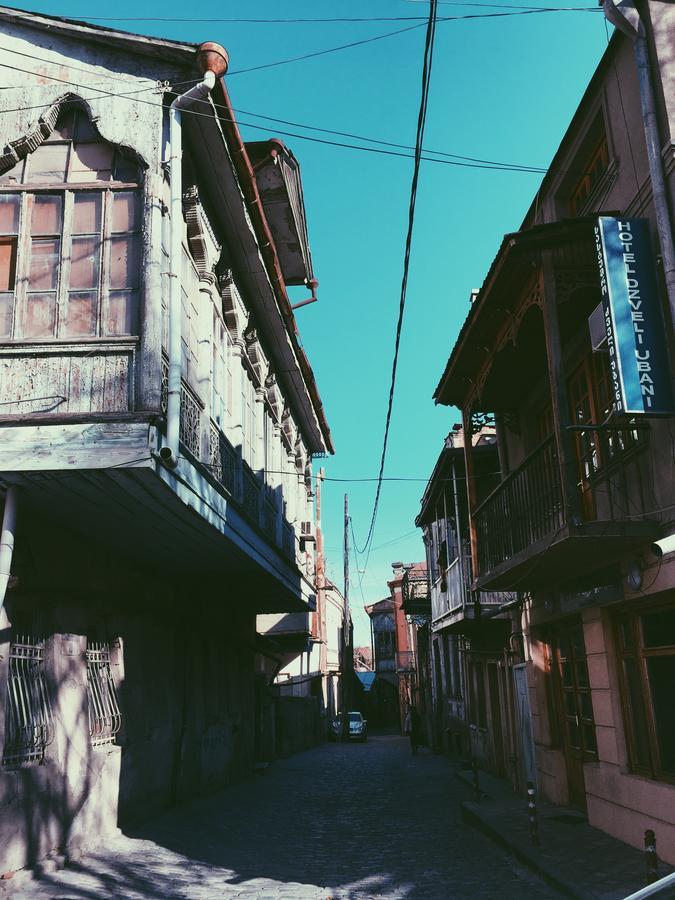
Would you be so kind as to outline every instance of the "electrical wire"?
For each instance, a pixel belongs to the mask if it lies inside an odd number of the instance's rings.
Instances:
[[[351,133],[328,129],[241,110],[235,110],[260,119],[292,125],[310,130],[367,141],[379,145],[413,151],[409,153],[398,152],[316,138],[306,135],[275,129],[275,133],[325,145],[404,158],[414,158],[414,147]],[[458,167],[543,174],[550,170],[545,168],[523,164],[514,164],[433,150],[423,150],[423,153],[431,153],[444,158],[438,159],[423,155],[421,160]],[[137,99],[138,94],[156,91],[157,84],[131,92],[117,93],[91,85],[87,87],[100,93],[104,97],[85,97],[79,98],[87,102],[105,97],[124,99],[155,107],[155,101]],[[1,46],[4,51],[39,62],[55,64],[53,61]],[[86,87],[79,82],[40,73],[42,77],[74,87]],[[44,108],[44,104],[2,109],[0,114],[4,114]],[[211,111],[214,107],[222,114],[227,113],[226,108],[210,100],[197,99],[193,102],[206,105]],[[194,109],[186,109],[182,114],[212,118],[212,112],[200,112]],[[269,130],[257,124],[238,119],[236,124],[262,131]],[[0,62],[1,66],[24,74],[36,74],[27,69]],[[179,82],[171,87],[197,83],[198,79],[185,82]],[[88,71],[66,64],[62,68],[71,68],[75,71]]]
[[[275,67],[314,58],[382,40],[424,27],[426,23],[422,22],[399,29],[333,47],[321,49],[297,56],[235,70],[228,72],[227,77]],[[534,8],[487,13],[472,13],[456,16],[445,16],[438,20],[443,22],[531,15],[554,12],[565,11],[558,8]]]
[[[417,127],[415,159],[411,186],[402,280],[392,366],[391,378],[377,486],[369,530],[362,550],[355,544],[358,553],[363,553],[367,551],[366,566],[368,565],[381,494],[392,415],[402,328],[406,301],[417,193],[427,112],[434,49],[437,9],[437,0],[430,0],[429,18],[426,35],[422,71],[422,85]]]
[[[354,23],[413,21],[427,20],[427,16],[363,16],[272,18],[212,17],[129,16],[94,16],[86,15],[86,21],[97,22],[156,22],[179,23],[230,24],[301,24]],[[563,7],[550,7],[546,8],[521,5],[473,2],[457,2],[450,5],[461,7],[503,9],[523,11],[572,12],[597,12],[600,8],[575,6]],[[438,17],[439,22],[455,17]]]

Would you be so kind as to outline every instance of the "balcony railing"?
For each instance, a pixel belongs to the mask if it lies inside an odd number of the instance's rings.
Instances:
[[[288,522],[284,520],[282,523],[282,551],[288,559],[295,560],[296,556],[296,540],[295,531],[292,525]]]
[[[426,567],[425,569],[405,570],[402,581],[402,590],[403,600],[402,607],[406,613],[413,614],[428,614],[430,611],[430,594]]]
[[[237,455],[233,447],[215,423],[211,421],[209,437],[209,464],[211,473],[234,497],[236,489],[236,477]]]
[[[298,562],[296,550],[297,546],[295,531],[292,525],[282,516],[281,531],[277,528],[278,516],[278,502],[273,492],[240,456],[215,421],[210,421],[208,436],[208,459],[204,462],[209,472],[227,491],[248,517],[264,534],[269,542],[277,546],[288,560],[294,563]],[[183,447],[198,461],[202,459],[201,446],[201,423],[203,407],[195,391],[184,380],[181,389],[180,440]],[[163,357],[162,364],[161,407],[163,414],[167,412],[168,370],[168,361]],[[307,559],[303,558],[299,564],[310,572],[312,567]],[[238,472],[241,471],[241,481],[238,485]]]
[[[563,523],[563,500],[555,439],[551,435],[536,449],[521,466],[511,472],[474,513],[478,546],[478,565],[481,573],[487,572],[556,531]]]
[[[603,557],[592,558],[594,553],[604,554],[607,562],[622,539],[626,547],[639,544],[642,534],[653,528],[653,523],[639,521],[644,515],[646,486],[649,481],[645,458],[646,432],[632,428],[574,430],[576,449],[577,512],[573,521],[566,520],[556,442],[553,436],[548,438],[516,469],[507,476],[474,513],[477,536],[478,564],[478,581],[486,586],[502,587],[509,579],[496,580],[491,574],[499,567],[504,571],[523,561],[528,555],[549,554],[556,541],[566,541],[571,534],[583,534],[595,542],[586,541],[584,548],[589,557],[583,563],[585,568],[603,563]],[[521,577],[517,581],[521,589],[527,588]],[[528,580],[532,581],[533,571],[525,570]],[[574,557],[577,570],[582,564],[578,557]],[[508,567],[503,565],[517,557]],[[557,576],[564,577],[564,564],[563,569]]]
[[[242,506],[244,511],[256,524],[260,525],[261,515],[262,484],[258,477],[246,462],[242,462],[243,472],[243,487]]]

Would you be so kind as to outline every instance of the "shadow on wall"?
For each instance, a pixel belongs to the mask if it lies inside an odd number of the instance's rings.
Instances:
[[[2,685],[25,694],[36,689],[35,675],[38,662],[51,708],[50,735],[41,751],[8,760],[0,771],[0,873],[30,867],[40,871],[40,861],[51,855],[76,860],[84,850],[118,832],[118,826],[145,820],[178,803],[225,786],[249,770],[253,757],[253,616],[231,615],[227,622],[193,616],[191,623],[181,623],[165,606],[137,615],[125,611],[109,612],[93,598],[91,607],[33,606],[30,628],[11,630],[13,677],[7,680],[1,671]],[[122,729],[104,733],[111,711],[105,695],[105,679],[92,680],[91,659],[92,620],[112,638],[102,643],[112,650],[106,672],[112,678],[122,714]],[[42,648],[42,657],[20,672],[14,659],[24,646]],[[32,604],[30,598],[15,595],[7,606],[11,622],[12,604],[23,611],[14,618],[18,624]],[[0,655],[9,657],[10,628],[5,628]],[[104,732],[91,732],[98,713]]]

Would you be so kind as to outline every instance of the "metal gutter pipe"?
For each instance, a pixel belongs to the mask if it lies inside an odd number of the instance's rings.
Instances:
[[[182,133],[181,110],[191,105],[193,101],[204,101],[216,84],[216,72],[209,69],[204,72],[203,81],[177,97],[171,104],[169,113],[170,121],[169,141],[170,199],[169,344],[168,348],[169,360],[167,406],[166,444],[159,451],[160,459],[172,469],[178,465],[180,432],[180,410],[182,375],[182,313],[181,290],[183,221],[182,198]]]
[[[2,527],[0,534],[0,611],[2,610],[9,580],[15,539],[17,504],[17,490],[16,486],[10,486],[7,491],[5,499]]]
[[[659,238],[671,319],[671,328],[675,323],[675,249],[661,148],[654,91],[651,76],[649,54],[645,28],[634,0],[604,0],[602,6],[606,19],[632,40],[636,62],[643,119],[656,221]]]

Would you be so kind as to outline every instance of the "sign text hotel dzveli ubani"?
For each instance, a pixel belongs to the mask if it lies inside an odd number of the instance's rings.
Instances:
[[[655,269],[647,220],[599,217],[595,230],[595,236],[604,314],[616,412],[627,414],[672,414],[675,410],[669,371],[663,319],[660,308]]]

